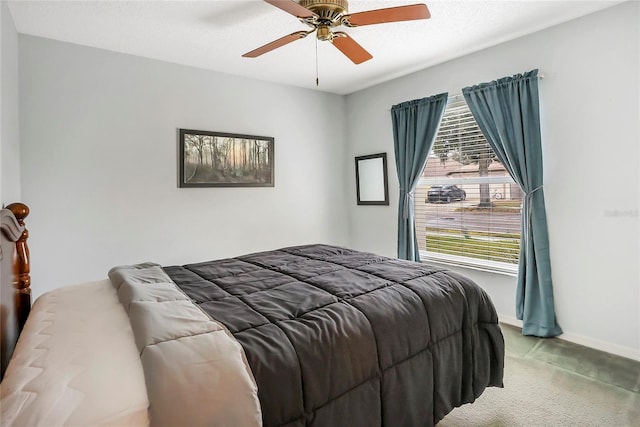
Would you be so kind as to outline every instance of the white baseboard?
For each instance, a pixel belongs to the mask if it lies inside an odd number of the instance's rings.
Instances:
[[[634,360],[640,361],[640,350],[595,339],[576,334],[564,332],[558,338],[570,342],[588,347],[613,354]],[[500,322],[521,328],[522,328],[522,321],[510,316],[499,315]]]

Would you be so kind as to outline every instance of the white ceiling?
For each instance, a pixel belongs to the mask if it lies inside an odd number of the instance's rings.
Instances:
[[[312,35],[254,59],[242,58],[242,54],[292,32],[309,29],[294,17],[260,0],[239,1],[37,1],[18,0],[8,2],[18,32],[48,38],[269,81],[316,89],[316,39]],[[317,59],[320,84],[318,90],[340,94],[347,94],[390,79],[470,53],[617,4],[622,1],[478,1],[426,0],[432,16],[429,20],[392,23],[345,29],[349,34],[373,55],[373,59],[356,66],[328,42],[317,42]],[[366,10],[417,3],[421,0],[372,1],[367,0],[350,0],[350,13]]]

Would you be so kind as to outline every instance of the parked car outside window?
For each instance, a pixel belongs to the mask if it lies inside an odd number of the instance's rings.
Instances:
[[[441,202],[450,203],[451,201],[458,200],[462,201],[466,199],[466,192],[455,185],[433,185],[429,188],[426,202],[430,203]]]

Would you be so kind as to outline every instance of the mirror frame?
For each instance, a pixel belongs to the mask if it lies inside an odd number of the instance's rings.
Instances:
[[[357,205],[389,205],[387,162],[387,153],[379,153],[375,154],[355,157],[356,179],[357,201]],[[372,188],[377,197],[364,197],[364,193],[369,192]],[[381,166],[381,171],[377,164],[378,159],[382,159]],[[371,182],[372,179],[377,182]]]

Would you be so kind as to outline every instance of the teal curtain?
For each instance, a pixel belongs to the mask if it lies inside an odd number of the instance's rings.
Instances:
[[[426,98],[409,101],[395,105],[391,108],[396,165],[400,188],[398,220],[398,258],[419,261],[420,259],[415,230],[413,194],[427,161],[427,157],[437,134],[439,126],[447,104],[447,92]]]
[[[549,250],[549,244],[543,186],[543,164],[541,143],[538,85],[538,69],[529,72],[463,89],[463,95],[480,128],[499,159],[524,192],[521,249],[516,295],[516,314],[523,322],[523,334],[544,337],[558,336],[562,331],[556,321]]]

